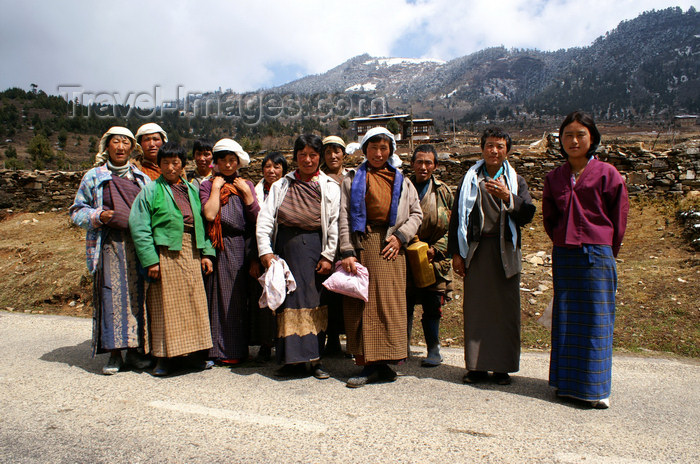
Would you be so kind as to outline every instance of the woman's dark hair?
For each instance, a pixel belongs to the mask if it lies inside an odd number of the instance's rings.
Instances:
[[[364,155],[366,156],[369,143],[377,143],[381,141],[387,141],[389,145],[390,151],[390,156],[394,154],[394,142],[391,137],[385,134],[381,133],[372,137],[365,142],[362,146],[362,150]]]
[[[488,137],[499,139],[504,139],[506,142],[507,152],[511,152],[510,151],[512,144],[512,140],[509,134],[500,127],[492,127],[485,130],[482,135],[480,145],[483,151],[486,141]]]
[[[323,152],[323,145],[322,140],[319,136],[312,134],[303,134],[296,138],[294,143],[293,154],[293,158],[296,162],[297,157],[297,153],[302,150],[306,147],[310,147],[320,155],[318,156],[322,156]]]
[[[428,153],[432,153],[434,158],[434,163],[437,167],[438,161],[437,152],[432,144],[423,144],[416,147],[413,154],[411,162],[415,162],[416,158],[418,152]]]
[[[193,157],[196,151],[212,151],[213,149],[213,144],[211,140],[201,138],[203,139],[198,139],[194,142],[192,150]]]
[[[261,166],[261,170],[266,165],[269,160],[274,164],[278,164],[282,166],[283,173],[282,175],[286,174],[288,170],[288,165],[287,161],[285,157],[281,152],[277,151],[272,151],[267,153],[263,159]]]
[[[220,159],[225,158],[226,156],[231,154],[236,156],[237,159],[240,164],[240,159],[238,155],[235,152],[227,150],[220,150],[216,152],[213,152],[213,162],[215,163]]]
[[[560,152],[564,158],[569,158],[563,146],[562,139],[565,127],[574,122],[578,122],[584,126],[589,130],[591,138],[591,145],[586,155],[590,159],[595,153],[601,141],[601,136],[596,126],[593,118],[591,115],[580,110],[578,110],[568,114],[560,127],[559,132]]]
[[[163,145],[160,148],[157,155],[157,162],[159,166],[163,158],[168,158],[177,157],[181,160],[183,168],[186,166],[187,160],[187,154],[184,148],[180,145],[175,142],[168,142]]]

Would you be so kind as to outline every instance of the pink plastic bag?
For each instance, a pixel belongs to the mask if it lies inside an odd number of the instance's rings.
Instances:
[[[342,262],[338,261],[335,265],[335,272],[322,283],[328,290],[351,297],[360,299],[367,303],[368,299],[369,274],[367,268],[358,263],[354,263],[358,273],[354,275],[344,270],[342,266]]]

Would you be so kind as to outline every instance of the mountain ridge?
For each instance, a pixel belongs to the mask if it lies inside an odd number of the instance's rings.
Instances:
[[[493,47],[447,61],[383,57],[379,58],[364,54],[354,57],[324,73],[305,77],[267,90],[274,93],[292,92],[306,95],[326,93],[345,94],[350,90],[386,98],[391,108],[400,111],[415,105],[424,112],[440,114],[463,112],[466,118],[476,119],[494,112],[562,114],[572,108],[585,108],[601,116],[611,117],[637,115],[651,117],[670,111],[700,112],[700,14],[691,6],[686,13],[676,7],[646,12],[633,19],[621,22],[616,28],[597,38],[589,46],[549,51]],[[383,61],[398,63],[391,66],[379,64]]]

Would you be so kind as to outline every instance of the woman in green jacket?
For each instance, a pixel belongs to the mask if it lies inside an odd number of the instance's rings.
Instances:
[[[215,252],[205,234],[198,191],[182,175],[186,160],[186,154],[183,148],[173,143],[167,143],[158,151],[158,164],[161,170],[161,176],[142,190],[135,200],[129,219],[129,224],[137,254],[142,266],[147,270],[150,283],[147,293],[151,335],[151,353],[159,360],[152,374],[160,376],[169,374],[166,359],[212,348],[207,301],[201,272],[208,274],[214,269],[210,257],[215,257]]]

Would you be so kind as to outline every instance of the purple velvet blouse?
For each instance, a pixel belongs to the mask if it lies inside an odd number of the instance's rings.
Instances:
[[[548,173],[546,177],[543,192],[542,207],[545,230],[555,246],[570,247],[578,247],[584,244],[611,245],[614,256],[617,256],[625,232],[629,207],[627,191],[624,180],[614,166],[592,158],[573,185],[571,168],[568,162]]]

